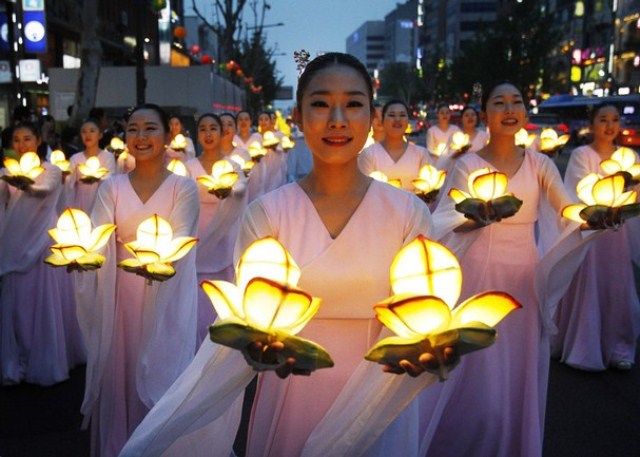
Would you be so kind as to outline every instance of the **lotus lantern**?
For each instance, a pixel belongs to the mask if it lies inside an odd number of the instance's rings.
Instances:
[[[454,254],[442,245],[420,235],[397,254],[391,266],[391,285],[394,295],[374,306],[376,316],[381,323],[394,332],[396,336],[383,339],[373,346],[364,358],[378,363],[398,365],[401,360],[407,360],[418,365],[420,354],[431,353],[439,362],[439,376],[442,381],[447,378],[447,370],[443,362],[443,350],[448,347],[455,347],[458,356],[490,346],[496,339],[495,326],[510,312],[521,307],[514,298],[504,292],[485,292],[475,295],[456,307],[462,287],[462,275],[460,265]]]
[[[536,138],[536,134],[530,134],[526,129],[522,128],[515,134],[515,141],[516,145],[520,147],[527,148],[532,145]]]
[[[176,274],[171,262],[179,260],[186,255],[197,242],[197,238],[186,236],[173,238],[173,230],[169,222],[156,214],[141,222],[137,230],[137,239],[124,245],[129,252],[134,255],[134,258],[125,259],[117,265],[124,270],[145,277],[149,283],[153,280],[162,281],[168,280]]]
[[[254,142],[250,144],[248,151],[253,161],[256,163],[260,162],[261,159],[265,156],[267,152],[263,147],[258,141],[254,141]]]
[[[166,168],[173,173],[180,176],[186,176],[188,175],[188,171],[185,165],[181,160],[177,159],[173,159],[168,163]]]
[[[246,178],[249,176],[255,164],[254,160],[245,160],[241,155],[237,154],[232,154],[229,158],[240,166]]]
[[[110,171],[106,168],[102,167],[99,158],[96,156],[92,156],[87,159],[85,163],[78,165],[78,172],[81,174],[80,181],[86,184],[92,184],[101,181]]]
[[[600,163],[600,167],[607,175],[620,174],[625,178],[625,187],[636,185],[640,182],[640,163],[636,162],[637,158],[636,154],[631,148],[621,147],[616,150],[609,159],[605,160]]]
[[[116,226],[112,224],[105,224],[92,229],[92,224],[90,218],[84,211],[73,208],[66,208],[61,214],[57,222],[56,228],[49,230],[50,236],[56,241],[50,248],[53,253],[45,259],[45,263],[56,267],[67,266],[67,272],[93,270],[99,268],[103,265],[105,258],[97,252],[106,244],[111,234],[115,230]]]
[[[269,131],[268,131],[263,134],[263,139],[262,146],[265,148],[270,149],[274,149],[280,144],[280,140],[273,132]]]
[[[280,140],[280,143],[284,151],[287,152],[292,149],[295,145],[295,142],[290,139],[289,137],[285,136]]]
[[[111,139],[110,143],[110,147],[113,152],[116,159],[125,151],[125,145],[122,139],[116,136],[115,136]]]
[[[230,195],[233,186],[238,179],[238,175],[234,170],[232,165],[226,158],[215,162],[212,167],[211,175],[204,175],[197,177],[197,181],[205,186],[208,190],[208,192],[218,197],[218,198],[223,199]]]
[[[497,222],[504,218],[510,217],[516,214],[523,203],[511,193],[507,193],[508,179],[504,173],[492,171],[489,167],[485,167],[474,171],[468,176],[468,193],[452,187],[448,194],[456,203],[455,208],[466,217],[483,225],[487,225],[493,222]]]
[[[433,152],[433,156],[434,155],[437,157],[441,157],[445,151],[446,149],[446,144],[444,143],[438,143],[435,148]]]
[[[378,181],[386,183],[391,185],[397,188],[401,188],[401,180],[399,179],[389,179],[385,173],[381,171],[377,170],[375,170],[369,174],[370,177]]]
[[[57,149],[52,152],[50,158],[51,163],[56,166],[62,171],[63,177],[69,175],[72,171],[70,167],[70,162],[66,158],[63,151]]]
[[[450,148],[453,152],[454,156],[458,156],[463,154],[467,152],[471,147],[469,135],[461,131],[456,131],[451,138]]]
[[[4,159],[4,165],[5,169],[0,178],[16,188],[23,190],[34,183],[36,178],[44,171],[39,158],[35,152],[26,152],[21,156],[19,161],[9,157]]]
[[[294,370],[312,371],[316,369],[333,366],[333,361],[322,347],[310,341],[295,336],[316,313],[320,305],[320,299],[312,296],[296,286],[301,272],[284,247],[275,238],[267,237],[254,242],[244,251],[237,268],[237,285],[224,281],[204,281],[201,286],[210,299],[219,317],[218,321],[210,326],[210,337],[213,341],[242,351],[248,363],[258,371],[277,370],[291,358],[295,359]],[[258,342],[265,347],[275,342],[284,343],[284,350],[274,356],[249,357],[247,349]]]
[[[187,142],[185,137],[181,134],[177,134],[173,139],[170,144],[170,148],[174,150],[175,151],[182,152],[187,146]]]
[[[448,173],[446,171],[438,170],[430,164],[424,164],[419,171],[418,178],[413,180],[412,183],[417,190],[416,194],[424,201],[428,203],[435,201]]]
[[[565,134],[559,137],[555,130],[551,128],[544,128],[540,134],[540,152],[550,156],[553,156],[561,150],[566,144],[570,138],[570,136]]]
[[[610,228],[617,229],[623,224],[625,220],[640,214],[640,205],[637,201],[637,191],[625,191],[625,177],[619,174],[603,177],[595,173],[590,173],[578,182],[576,189],[578,196],[583,203],[573,204],[562,209],[562,216],[582,224],[583,229],[601,229]]]

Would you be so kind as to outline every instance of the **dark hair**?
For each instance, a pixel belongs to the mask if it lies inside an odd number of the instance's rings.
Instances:
[[[200,116],[196,124],[196,129],[198,129],[203,119],[207,117],[211,118],[217,123],[219,128],[222,129],[222,123],[219,115],[212,113],[208,112],[210,113],[205,113]]]
[[[167,116],[168,121],[172,121],[170,120],[176,118],[180,123],[182,125],[183,123],[179,115],[175,114],[171,114]]]
[[[408,115],[409,111],[409,110],[407,106],[404,101],[397,99],[396,99],[388,101],[383,107],[382,112],[382,119],[384,120],[386,114],[388,110],[391,105],[397,105],[395,104],[402,105],[404,108]]]
[[[445,103],[438,103],[436,107],[436,112],[440,112],[438,111],[442,108],[448,108],[446,109],[450,110],[449,104]]]
[[[236,117],[236,121],[241,114],[246,113],[249,117],[250,120],[252,120],[252,116],[250,112],[246,110],[242,110],[238,112],[235,117]]]
[[[102,119],[105,115],[104,109],[96,107],[95,107],[90,110],[88,117],[90,118],[97,119]]]
[[[312,60],[306,67],[304,71],[299,78],[296,93],[296,102],[298,110],[302,111],[302,99],[305,91],[310,82],[317,73],[333,65],[343,65],[352,68],[361,76],[367,87],[368,98],[369,98],[371,113],[374,109],[373,104],[373,88],[370,76],[366,68],[358,59],[351,55],[343,53],[331,52],[319,56]]]
[[[100,131],[100,126],[99,121],[93,118],[88,118],[84,120],[83,120],[81,124],[81,128],[84,124],[91,123],[95,125]]]
[[[41,138],[40,134],[40,130],[37,126],[37,125],[30,121],[21,121],[23,122],[16,123],[13,127],[13,133],[20,129],[26,129],[30,131],[39,139]]]
[[[490,97],[492,93],[498,86],[505,85],[511,85],[519,91],[522,96],[522,91],[513,83],[507,80],[500,80],[490,85],[488,90],[483,92],[481,99],[481,105],[480,110],[486,113],[487,104]]]
[[[138,111],[143,110],[149,110],[153,111],[157,114],[161,121],[161,123],[165,131],[165,133],[169,132],[169,118],[165,111],[157,105],[148,103],[149,104],[145,104],[137,106],[130,111],[127,122],[131,116]]]
[[[232,113],[228,112],[225,112],[218,115],[221,120],[223,116],[224,117],[229,117],[233,120],[234,124],[234,126],[237,126],[237,120],[236,116]]]
[[[601,102],[593,106],[589,112],[589,124],[593,124],[597,115],[599,111],[603,109],[603,108],[610,107],[614,108],[619,115],[619,111],[618,109],[615,105],[610,102]]]

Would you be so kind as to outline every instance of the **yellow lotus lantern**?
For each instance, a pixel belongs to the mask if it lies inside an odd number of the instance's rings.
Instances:
[[[69,175],[72,171],[70,167],[70,162],[66,158],[63,151],[57,149],[52,152],[50,158],[51,163],[56,166],[62,171],[63,177]]]
[[[468,193],[455,188],[449,190],[449,195],[456,203],[455,207],[457,211],[463,213],[466,217],[483,225],[487,225],[515,215],[522,205],[522,201],[517,198],[511,193],[507,193],[508,179],[504,173],[492,171],[489,167],[485,167],[474,171],[468,176]]]
[[[251,171],[255,165],[255,162],[252,160],[245,160],[241,155],[237,154],[232,154],[229,158],[240,166],[246,178],[250,175]]]
[[[209,327],[211,341],[243,351],[246,361],[258,371],[272,370],[277,371],[291,359],[296,359],[292,370],[307,373],[316,369],[334,366],[331,357],[321,346],[296,336],[319,309],[320,299],[312,296],[303,290],[296,287],[300,274],[300,270],[284,247],[272,237],[266,237],[252,243],[243,254],[237,269],[237,285],[224,281],[203,281],[201,286],[210,299],[219,317],[218,321]],[[262,351],[251,357],[249,348],[257,344],[264,349],[277,342],[281,343],[284,350],[274,353]]]
[[[433,155],[437,156],[435,157],[440,157],[445,152],[446,148],[446,144],[444,143],[438,143],[435,148],[433,152]]]
[[[456,307],[462,284],[462,275],[460,265],[454,254],[442,245],[420,235],[397,254],[391,266],[391,284],[394,295],[374,306],[377,319],[397,335],[383,339],[373,346],[364,358],[383,364],[398,365],[400,361],[407,360],[416,365],[420,364],[420,356],[425,353],[432,354],[439,362],[439,374],[441,381],[447,378],[447,372],[443,356],[444,348],[453,347],[458,356],[490,346],[496,339],[495,326],[508,314],[521,306],[514,298],[503,292],[483,292],[468,299]]]
[[[173,173],[178,175],[181,176],[186,176],[188,175],[188,171],[185,165],[181,160],[177,159],[173,159],[168,163],[166,168]]]
[[[101,181],[110,171],[106,168],[102,167],[98,157],[97,156],[93,156],[88,158],[86,162],[78,165],[78,172],[81,174],[80,181],[86,184],[92,184]]]
[[[250,144],[248,151],[253,161],[256,163],[260,162],[261,159],[266,155],[267,151],[263,147],[258,141],[254,141],[254,142]]]
[[[211,175],[204,175],[197,177],[197,181],[204,185],[208,190],[209,193],[213,194],[219,198],[223,199],[230,195],[233,185],[238,181],[238,175],[234,170],[232,165],[228,160],[223,159],[215,162],[212,167]]]
[[[469,135],[464,133],[461,131],[457,131],[452,135],[451,139],[450,148],[453,152],[453,156],[456,157],[461,155],[467,152],[471,147]]]
[[[44,171],[39,158],[35,152],[26,152],[21,156],[19,161],[9,157],[4,159],[4,165],[5,169],[0,178],[9,184],[19,189],[24,190],[35,182],[35,179]]]
[[[116,136],[114,136],[111,140],[109,145],[116,158],[117,159],[125,150],[125,145],[122,139]]]
[[[136,257],[123,260],[117,265],[124,270],[145,277],[149,283],[153,280],[162,281],[168,280],[175,275],[175,270],[171,264],[185,256],[197,242],[197,238],[186,236],[173,238],[173,230],[169,222],[156,214],[140,223],[137,230],[137,239],[124,245],[127,250]]]
[[[287,152],[292,149],[295,145],[295,141],[294,143],[289,137],[285,136],[280,140],[280,143],[284,151]]]
[[[187,142],[185,137],[181,134],[177,134],[173,139],[170,144],[170,148],[174,150],[174,151],[183,152],[187,146]]]
[[[49,235],[57,242],[50,247],[52,254],[45,259],[45,263],[57,267],[66,266],[68,272],[92,270],[99,268],[103,265],[105,257],[96,252],[106,244],[111,234],[117,227],[113,224],[105,224],[92,229],[92,224],[90,218],[84,211],[73,208],[66,208],[61,214],[57,222],[56,228],[49,230]]]
[[[401,188],[401,180],[399,179],[389,179],[385,173],[381,171],[375,170],[369,174],[370,177],[378,181],[386,183],[391,185],[397,188]]]
[[[637,201],[637,191],[625,191],[625,180],[624,176],[617,174],[605,177],[604,178],[595,173],[590,173],[578,182],[576,188],[578,196],[583,203],[570,205],[562,209],[562,216],[571,220],[582,223],[584,229],[600,229],[611,228],[616,229],[620,227],[626,219],[640,215],[640,205]]]
[[[413,180],[412,183],[417,190],[416,194],[424,201],[428,203],[435,201],[448,173],[446,171],[438,170],[429,164],[425,164],[420,168],[418,178]]]
[[[559,137],[555,130],[551,128],[546,128],[541,131],[540,136],[540,152],[550,156],[553,156],[559,152],[566,144],[571,137],[568,135],[562,135]]]
[[[520,147],[527,148],[532,145],[536,138],[536,134],[530,134],[526,129],[522,128],[515,134],[515,141],[516,145]]]
[[[639,184],[640,182],[640,163],[636,162],[637,158],[636,154],[631,148],[621,147],[616,150],[609,159],[605,160],[600,163],[601,168],[607,175],[620,174],[625,178],[625,186],[627,187]]]
[[[269,131],[268,131],[263,134],[263,139],[262,146],[265,148],[270,149],[274,149],[280,144],[280,140],[273,132]]]

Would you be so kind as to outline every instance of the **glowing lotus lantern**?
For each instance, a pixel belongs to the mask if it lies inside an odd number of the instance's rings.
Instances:
[[[238,175],[234,170],[232,165],[228,160],[223,159],[215,162],[212,167],[211,175],[204,175],[197,177],[197,181],[204,185],[208,190],[209,193],[213,194],[219,198],[223,199],[230,195],[233,185],[238,181]]]
[[[92,224],[88,215],[81,210],[73,208],[66,208],[61,214],[57,222],[56,228],[49,230],[49,235],[57,242],[50,247],[52,254],[45,259],[45,263],[56,267],[67,266],[67,272],[93,270],[99,268],[103,265],[105,257],[96,252],[106,244],[111,234],[117,227],[113,224],[105,224],[92,229]]]
[[[453,155],[456,157],[465,153],[469,150],[471,146],[469,136],[461,131],[457,131],[452,135],[451,139],[450,148],[453,152]]]
[[[289,137],[285,136],[280,140],[280,143],[284,151],[287,152],[292,149],[295,145],[295,141],[294,143]]]
[[[241,156],[238,154],[232,154],[230,157],[231,161],[232,160],[236,163],[241,167],[243,171],[245,176],[248,177],[255,164],[254,161],[250,160],[246,160]]]
[[[168,280],[175,275],[175,270],[171,263],[184,257],[197,242],[197,238],[186,236],[174,238],[172,228],[168,221],[156,214],[140,223],[137,230],[137,239],[124,245],[127,250],[136,257],[123,260],[117,265],[124,270],[145,277],[149,283],[153,280],[162,281]]]
[[[381,171],[376,170],[370,173],[369,176],[374,179],[378,181],[386,183],[398,188],[402,187],[401,186],[401,180],[399,179],[389,179],[386,175],[386,174]]]
[[[181,160],[177,159],[173,159],[168,163],[166,168],[173,173],[178,175],[181,176],[186,176],[188,175],[188,171],[185,165]]]
[[[619,174],[625,178],[625,186],[627,187],[639,184],[640,182],[640,163],[636,163],[637,156],[633,150],[625,147],[621,147],[614,152],[610,158],[601,162],[600,165],[601,169],[608,175]]]
[[[81,174],[80,181],[86,184],[92,184],[101,181],[110,171],[106,168],[102,167],[98,157],[93,156],[88,158],[86,162],[78,165],[78,172]]]
[[[431,203],[437,198],[439,191],[445,180],[447,173],[448,172],[439,170],[429,164],[426,164],[420,168],[418,178],[411,181],[413,185],[417,190],[416,194],[427,203]]]
[[[637,191],[625,191],[625,180],[624,176],[617,174],[603,178],[595,173],[590,173],[578,182],[576,188],[578,196],[583,203],[570,205],[562,209],[562,216],[571,220],[582,223],[584,229],[600,229],[609,228],[618,229],[626,219],[640,215],[640,205],[637,201]]]
[[[483,225],[487,225],[515,215],[522,205],[522,201],[517,198],[511,193],[507,193],[508,178],[504,173],[492,171],[489,167],[485,167],[474,171],[468,176],[468,193],[454,188],[449,191],[449,195],[456,203],[455,207],[457,211],[463,213],[466,217]]]
[[[559,152],[566,144],[571,137],[568,135],[563,135],[559,137],[554,129],[550,128],[546,128],[541,131],[540,137],[540,152],[541,152],[547,155],[552,156]]]
[[[433,156],[434,155],[437,157],[443,156],[442,155],[446,149],[446,144],[444,143],[440,143],[438,144],[437,144],[433,152]]]
[[[273,132],[269,131],[268,131],[263,134],[263,141],[262,146],[265,148],[270,149],[274,149],[280,144],[280,140]]]
[[[21,156],[19,161],[13,158],[4,158],[4,164],[5,170],[0,178],[16,188],[23,190],[33,184],[35,180],[44,170],[37,154],[33,152],[26,152]]]
[[[527,148],[532,145],[536,138],[536,134],[529,134],[526,129],[522,128],[515,134],[515,141],[516,145],[520,147]]]
[[[490,346],[496,339],[495,326],[510,312],[521,307],[514,298],[504,292],[485,292],[475,295],[456,307],[462,285],[462,274],[458,260],[446,247],[420,235],[397,254],[391,266],[391,284],[394,295],[374,306],[377,319],[397,335],[383,339],[373,346],[365,357],[368,360],[384,364],[398,365],[401,360],[407,360],[416,365],[420,364],[420,356],[425,353],[432,354],[439,362],[439,374],[441,381],[447,378],[447,372],[443,358],[444,348],[454,347],[458,356]]]
[[[56,166],[62,171],[63,177],[69,175],[72,171],[70,167],[70,162],[66,158],[63,151],[57,149],[52,152],[50,158],[51,163]]]
[[[122,139],[116,136],[115,136],[111,139],[110,144],[110,148],[114,154],[115,158],[117,159],[125,150],[125,145]]]
[[[170,148],[174,150],[174,151],[183,152],[186,147],[187,147],[187,142],[185,137],[181,134],[177,134],[171,142],[170,144]]]
[[[256,163],[260,162],[261,159],[265,156],[267,152],[262,146],[259,142],[255,141],[249,145],[248,153],[249,153],[253,161]]]
[[[201,286],[210,299],[219,317],[218,321],[210,326],[210,338],[217,343],[242,350],[248,363],[258,371],[278,370],[291,358],[296,359],[292,369],[305,372],[333,366],[330,356],[322,347],[312,342],[295,336],[316,313],[320,305],[319,299],[296,287],[300,274],[300,270],[284,247],[272,237],[266,237],[252,243],[243,254],[237,267],[237,285],[224,281],[204,281]],[[275,342],[283,343],[283,351],[273,354],[260,352],[256,358],[248,355],[248,348],[258,343],[265,347]]]

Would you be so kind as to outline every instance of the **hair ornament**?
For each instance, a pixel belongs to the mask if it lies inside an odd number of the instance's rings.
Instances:
[[[303,73],[307,65],[310,61],[310,53],[303,49],[299,49],[301,50],[294,51],[293,55],[295,61],[297,65],[298,77]]]

